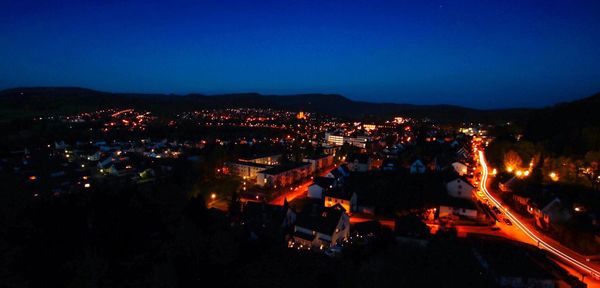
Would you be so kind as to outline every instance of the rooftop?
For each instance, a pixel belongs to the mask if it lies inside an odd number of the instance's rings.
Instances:
[[[231,161],[227,163],[232,164],[233,164],[249,166],[260,168],[266,168],[273,167],[269,165],[256,163],[252,162],[249,162],[237,160],[235,161]]]
[[[314,204],[305,207],[298,216],[297,219],[296,226],[298,226],[310,230],[319,232],[324,234],[331,235],[334,233],[338,223],[344,212],[341,210],[331,207],[327,208]]]
[[[350,200],[353,194],[353,193],[350,192],[343,189],[331,189],[333,190],[328,190],[326,191],[324,196],[335,198],[337,199]]]
[[[290,163],[292,164],[287,164],[279,166],[278,166],[265,170],[259,173],[261,173],[271,175],[275,175],[283,173],[292,170],[302,167],[305,167],[311,165],[308,163]]]
[[[283,155],[280,153],[260,153],[256,154],[246,155],[244,157],[240,157],[239,160],[244,161],[251,161],[257,159],[269,157],[280,157]]]

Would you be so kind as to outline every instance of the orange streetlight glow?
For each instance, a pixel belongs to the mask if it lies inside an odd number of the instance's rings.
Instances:
[[[600,272],[587,264],[584,260],[579,260],[575,257],[571,256],[569,252],[563,252],[561,247],[556,247],[552,244],[546,242],[531,230],[509,211],[506,209],[505,214],[517,228],[523,232],[535,243],[541,248],[568,262],[574,266],[589,274],[593,277],[596,278],[600,277]],[[487,164],[482,151],[480,151],[479,154],[480,164],[482,168],[482,178],[480,188],[483,193],[487,196],[489,200],[493,202],[498,207],[502,209],[503,205],[491,195],[486,186],[488,174]],[[554,175],[558,180],[558,175],[553,171],[550,176]]]

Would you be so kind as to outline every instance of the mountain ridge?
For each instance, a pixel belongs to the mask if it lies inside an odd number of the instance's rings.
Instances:
[[[25,115],[41,115],[57,111],[72,112],[90,111],[90,109],[119,107],[129,107],[167,112],[177,112],[201,109],[236,108],[267,108],[297,111],[301,110],[351,118],[358,118],[369,115],[378,117],[401,116],[427,118],[440,121],[461,122],[487,121],[500,122],[526,118],[530,112],[537,109],[525,108],[491,109],[479,109],[447,104],[421,105],[402,103],[379,103],[363,101],[356,101],[339,94],[312,93],[280,95],[262,94],[253,92],[207,95],[199,93],[177,94],[147,93],[122,93],[106,92],[80,87],[19,87],[7,89],[0,91],[0,102],[4,106],[15,111],[23,111]]]

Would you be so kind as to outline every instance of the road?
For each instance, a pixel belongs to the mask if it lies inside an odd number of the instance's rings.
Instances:
[[[393,219],[378,219],[374,217],[373,218],[354,216],[350,216],[350,223],[353,224],[371,221],[378,221],[382,226],[386,226],[392,230],[394,230],[395,226],[395,223]]]
[[[483,151],[479,150],[479,161],[482,169],[480,185],[480,189],[488,198],[492,202],[503,212],[504,217],[509,219],[513,223],[512,227],[516,228],[518,231],[509,232],[513,238],[519,239],[521,241],[535,245],[542,249],[546,250],[566,264],[579,271],[600,280],[600,268],[597,264],[586,261],[585,257],[580,255],[546,236],[539,233],[532,228],[527,221],[522,220],[520,216],[514,214],[509,211],[507,206],[504,205],[487,190],[488,170]],[[598,283],[587,283],[595,286]]]
[[[306,196],[309,186],[313,183],[312,179],[301,184],[295,189],[285,188],[287,191],[270,202],[270,204],[279,205],[283,205],[285,198],[289,202],[297,198],[302,198]],[[320,176],[324,176],[333,170],[337,168],[337,165],[330,168],[323,170],[320,174]]]

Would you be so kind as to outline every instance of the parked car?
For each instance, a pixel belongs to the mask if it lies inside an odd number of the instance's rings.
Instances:
[[[495,207],[492,207],[492,209],[495,213],[499,215],[502,214],[502,213],[497,206],[493,206]]]
[[[504,222],[508,225],[512,225],[512,223],[508,218],[504,218]]]

